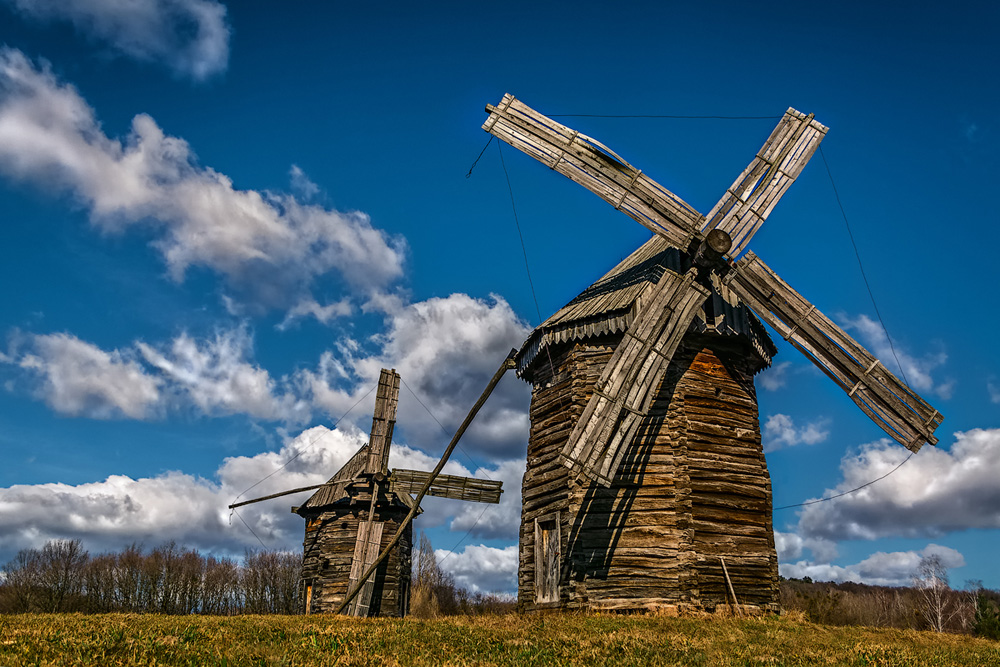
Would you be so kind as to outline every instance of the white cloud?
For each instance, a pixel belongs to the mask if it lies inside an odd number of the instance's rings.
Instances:
[[[991,403],[1000,403],[1000,387],[992,379],[987,382],[987,389]]]
[[[447,550],[435,550],[435,556],[441,569],[452,575],[459,586],[474,592],[495,592],[510,593],[516,590],[517,583],[518,547],[514,545],[503,548],[469,545],[460,552],[451,552]]]
[[[362,434],[318,427],[305,431],[278,451],[225,459],[211,480],[173,471],[153,477],[135,479],[118,474],[102,481],[77,485],[62,484],[16,485],[0,491],[0,557],[7,559],[20,548],[39,547],[50,538],[80,538],[89,550],[119,549],[134,541],[154,545],[171,539],[186,546],[221,553],[239,554],[244,548],[261,546],[236,516],[230,525],[228,505],[237,495],[297,455],[290,465],[243,496],[240,500],[325,481],[366,441]],[[289,505],[301,503],[309,492],[242,508],[238,511],[268,548],[299,549],[302,533],[302,520],[288,511]]]
[[[25,351],[11,361],[37,380],[36,394],[59,414],[102,419],[115,418],[145,419],[163,415],[168,408],[183,409],[190,407],[207,416],[243,414],[262,420],[302,424],[311,414],[310,403],[296,394],[297,382],[286,378],[273,379],[267,371],[252,363],[252,338],[245,328],[218,332],[213,339],[197,340],[183,333],[166,345],[156,346],[139,341],[124,349],[108,351],[68,334],[35,335],[26,338]]]
[[[884,479],[847,496],[831,501],[806,506],[800,511],[798,530],[803,536],[830,539],[873,539],[889,536],[919,537],[941,535],[948,532],[976,528],[1000,528],[1000,438],[1000,429],[976,429],[955,434],[956,439],[949,451],[939,447],[924,447],[904,465]],[[846,455],[841,462],[842,482],[822,495],[829,496],[856,488],[889,473],[905,459],[909,452],[884,439],[864,446],[859,453]]]
[[[348,297],[325,305],[320,305],[314,298],[304,298],[288,311],[283,321],[276,326],[280,330],[285,330],[298,320],[307,316],[314,316],[321,324],[327,324],[336,318],[350,316],[355,311]]]
[[[142,419],[152,415],[160,399],[161,380],[146,373],[145,369],[135,360],[131,351],[104,351],[97,347],[67,334],[33,336],[30,353],[23,354],[18,361],[20,367],[39,377],[38,395],[53,409],[63,414],[101,419],[124,417]]]
[[[364,294],[376,292],[402,275],[406,243],[373,227],[367,215],[360,212],[344,213],[298,202],[293,196],[236,189],[228,176],[198,165],[186,141],[166,135],[151,117],[141,114],[133,118],[131,134],[122,142],[105,135],[89,106],[72,86],[59,83],[48,70],[36,68],[20,51],[4,49],[0,51],[0,170],[9,176],[42,186],[66,190],[87,207],[94,224],[107,233],[119,233],[138,225],[151,230],[171,276],[180,281],[189,266],[204,266],[222,275],[231,287],[262,307],[285,306],[308,296],[314,279],[335,270],[354,289]]]
[[[834,542],[820,538],[803,538],[795,532],[782,532],[775,529],[774,533],[776,549],[779,562],[786,563],[801,558],[805,549],[812,553],[811,561],[824,564],[832,562],[838,555],[837,546]]]
[[[521,515],[521,484],[525,469],[525,459],[502,462],[494,469],[476,469],[475,477],[503,481],[503,490],[499,505],[484,505],[472,503],[463,503],[450,525],[450,529],[455,532],[470,531],[473,535],[483,538],[518,540]]]
[[[298,165],[292,165],[289,172],[292,190],[304,200],[308,200],[316,196],[320,191],[319,186],[312,181]]]
[[[932,377],[932,372],[943,365],[947,360],[947,354],[943,351],[917,358],[908,353],[897,343],[893,347],[881,325],[864,315],[853,318],[843,318],[846,329],[856,331],[863,340],[863,344],[895,375],[899,375],[900,366],[909,385],[915,390],[922,393],[933,393],[946,400],[951,398],[954,388],[954,380],[938,381]]]
[[[764,452],[770,452],[785,447],[790,447],[802,444],[812,445],[824,441],[829,436],[829,431],[825,427],[829,421],[821,419],[808,424],[802,427],[796,427],[793,420],[789,415],[780,414],[770,415],[764,426],[763,432]]]
[[[116,550],[136,541],[149,546],[172,540],[191,548],[223,554],[240,554],[245,548],[261,546],[241,521],[249,525],[268,549],[300,550],[303,528],[302,519],[288,511],[290,506],[301,504],[312,492],[305,492],[238,508],[239,516],[231,516],[228,504],[327,481],[367,440],[366,433],[353,429],[331,430],[319,425],[306,430],[274,452],[225,458],[210,479],[172,471],[153,477],[135,479],[118,474],[98,482],[75,485],[61,484],[18,485],[0,489],[0,563],[10,559],[18,549],[41,546],[49,539],[80,538],[88,550]],[[497,549],[471,545],[462,552],[447,557],[447,552],[436,552],[446,571],[454,573],[458,582],[474,591],[510,590],[516,584],[517,548]],[[483,505],[427,497],[420,523],[435,526],[447,522],[456,510]],[[390,466],[430,471],[438,458],[397,443],[390,452]],[[449,461],[444,470],[446,474],[469,475],[469,471],[456,461]],[[504,476],[502,468],[476,471],[496,479]]]
[[[41,379],[40,396],[59,413],[81,416],[146,418],[167,410],[191,407],[208,416],[245,414],[258,419],[301,424],[317,409],[339,419],[352,410],[351,421],[363,427],[372,405],[361,400],[374,388],[381,368],[396,367],[403,377],[397,421],[405,425],[407,437],[416,445],[433,451],[447,443],[512,346],[524,339],[527,328],[500,297],[480,301],[461,293],[407,305],[386,319],[387,332],[372,339],[376,350],[366,353],[356,341],[346,337],[322,354],[315,368],[300,369],[290,376],[275,377],[253,361],[253,341],[247,327],[218,331],[212,339],[196,339],[184,332],[166,344],[138,341],[121,351],[107,352],[67,334],[26,337],[34,342],[30,352],[18,356],[14,362]],[[507,460],[523,457],[528,428],[528,387],[510,374],[499,385],[462,440],[463,449],[491,459]]]
[[[782,575],[789,578],[802,578],[808,576],[815,581],[854,582],[882,586],[910,586],[922,557],[932,555],[939,556],[944,566],[949,569],[965,566],[965,559],[961,553],[951,548],[935,544],[930,544],[920,551],[887,552],[877,552],[856,564],[841,566],[825,563],[816,563],[805,560],[793,563],[782,563],[778,568]]]
[[[247,358],[252,352],[252,339],[245,328],[218,332],[213,340],[198,341],[183,333],[174,339],[166,352],[142,342],[135,345],[146,362],[156,369],[165,382],[175,394],[181,394],[206,415],[231,414],[245,414],[265,420],[278,420],[295,423],[305,421],[310,415],[309,404],[288,391],[280,392],[276,382],[267,371],[248,362]]]
[[[783,387],[787,383],[791,362],[787,361],[783,361],[764,370],[758,377],[757,384],[769,391],[775,391]]]
[[[404,306],[387,316],[385,333],[376,337],[377,353],[365,354],[357,342],[346,339],[338,343],[337,354],[325,354],[315,371],[303,371],[298,378],[310,392],[314,404],[339,417],[376,383],[381,367],[393,367],[400,373],[404,385],[400,390],[398,422],[405,424],[411,440],[430,449],[433,443],[448,441],[509,351],[523,341],[529,330],[502,298],[494,295],[488,300],[476,299],[464,294],[453,294],[445,298],[434,298]],[[499,385],[473,423],[463,441],[466,449],[502,459],[522,457],[527,440],[529,391],[527,386],[509,374]]]
[[[62,20],[71,22],[77,31],[90,38],[105,42],[121,53],[138,60],[165,64],[179,74],[201,80],[225,70],[228,60],[230,31],[226,21],[226,7],[215,0],[91,0],[5,0],[26,17],[37,20]]]

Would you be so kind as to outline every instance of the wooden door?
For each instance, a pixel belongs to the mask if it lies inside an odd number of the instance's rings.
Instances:
[[[559,602],[559,588],[561,543],[559,525],[559,513],[535,520],[535,603],[546,603]]]

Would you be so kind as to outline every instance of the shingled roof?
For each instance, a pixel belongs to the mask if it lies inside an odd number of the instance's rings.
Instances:
[[[530,380],[532,366],[541,351],[547,346],[624,332],[628,328],[645,299],[665,270],[683,274],[690,266],[688,256],[657,235],[652,238],[536,328],[521,347],[516,358],[518,376]],[[713,273],[711,295],[692,324],[690,332],[745,337],[751,348],[760,359],[759,370],[768,367],[777,350],[761,323]]]

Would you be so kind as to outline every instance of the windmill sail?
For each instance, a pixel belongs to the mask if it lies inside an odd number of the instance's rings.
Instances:
[[[583,186],[679,248],[686,249],[704,223],[704,217],[676,195],[650,179],[602,144],[538,113],[507,93],[497,107],[488,106],[489,117],[482,128]]]
[[[667,270],[650,292],[647,304],[643,306],[604,369],[592,396],[572,432],[562,453],[562,462],[577,474],[583,474],[609,487],[626,448],[621,446],[631,441],[642,418],[646,413],[674,353],[696,313],[709,295],[709,290],[694,282],[696,271],[692,270],[682,276]]]
[[[394,429],[398,400],[400,376],[395,370],[382,369],[376,395],[376,401],[372,427],[368,447],[368,455],[365,472],[372,474],[381,473],[386,473],[390,446]]]
[[[502,482],[498,481],[440,474],[432,479],[430,472],[412,470],[394,469],[389,479],[390,491],[399,494],[417,494],[428,480],[433,479],[425,495],[475,502],[490,503],[494,504],[499,503],[502,492]]]
[[[852,398],[854,402],[877,424],[898,442],[915,452],[926,442],[936,444],[937,440],[933,433],[942,420],[942,415],[891,373],[870,353],[781,279],[751,251],[737,262],[730,279],[730,286],[755,313],[804,354]]]
[[[359,526],[354,555],[352,560],[348,588],[352,592],[358,585],[360,577],[374,562],[379,555],[384,522],[362,521]],[[374,585],[375,576],[373,572],[363,584],[362,590],[351,602],[347,610],[347,615],[363,617],[368,616]]]
[[[706,233],[714,228],[728,233],[734,244],[726,255],[732,259],[739,255],[773,209],[777,202],[801,172],[820,144],[828,129],[813,118],[812,114],[806,115],[790,107],[755,157],[707,216],[707,221],[702,231]]]

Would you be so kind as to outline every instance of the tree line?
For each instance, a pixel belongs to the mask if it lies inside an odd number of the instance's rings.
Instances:
[[[300,554],[274,551],[247,551],[242,561],[224,557],[206,556],[169,542],[147,551],[135,543],[121,551],[90,555],[78,540],[51,540],[40,549],[23,549],[0,570],[0,613],[47,612],[125,612],[179,614],[291,614],[299,611],[297,590],[301,561]]]
[[[781,606],[786,611],[797,610],[812,622],[828,625],[857,625],[971,634],[992,639],[1000,639],[1000,591],[987,589],[978,581],[968,582],[962,591],[950,588],[947,570],[938,556],[929,556],[922,559],[909,587],[875,586],[857,583],[814,582],[810,577],[782,579],[780,583]]]
[[[303,611],[298,589],[302,560],[300,553],[247,550],[242,560],[203,555],[194,550],[181,548],[171,541],[147,551],[135,543],[121,551],[90,555],[79,540],[51,540],[40,549],[24,549],[0,569],[0,613],[59,612],[105,613],[112,612],[231,615],[240,614],[297,614]],[[473,593],[457,585],[453,577],[439,569],[429,538],[421,534],[418,550],[414,553],[410,613],[422,618],[462,614],[497,613],[515,610],[513,598],[495,594]]]

